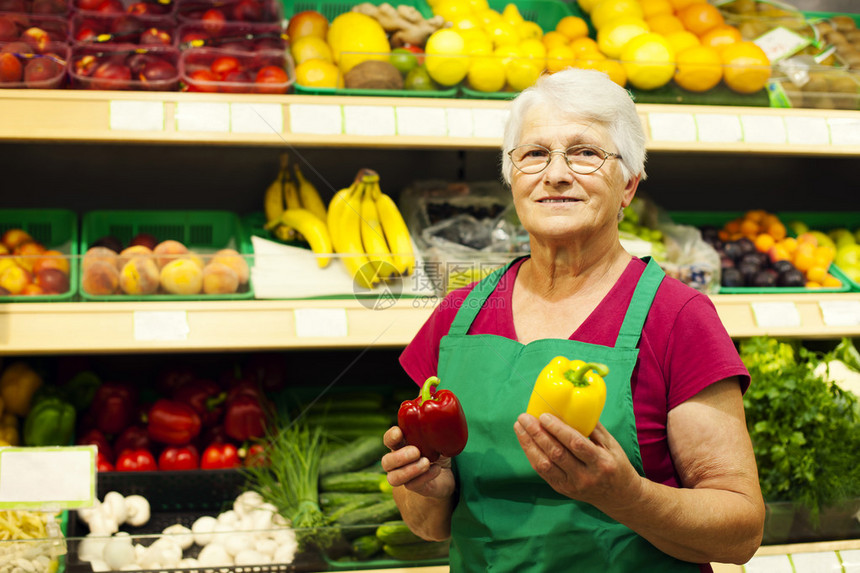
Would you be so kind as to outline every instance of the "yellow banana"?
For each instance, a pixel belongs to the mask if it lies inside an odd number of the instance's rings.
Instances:
[[[264,212],[267,223],[277,219],[285,209],[283,192],[284,170],[286,165],[285,153],[281,158],[281,165],[275,179],[271,182],[266,191],[264,197]]]
[[[334,243],[335,252],[343,255],[341,259],[355,283],[365,288],[371,289],[379,280],[373,271],[373,267],[364,251],[361,239],[361,230],[360,199],[366,185],[363,181],[365,172],[370,170],[362,170],[357,178],[359,184],[353,186],[349,194],[340,201],[335,207],[335,215],[338,217],[331,222],[338,229],[335,235],[338,241]]]
[[[373,197],[373,190],[378,187],[378,175],[375,181],[369,181],[365,187],[360,203],[360,217],[361,238],[364,250],[370,260],[374,273],[384,280],[388,278],[395,270],[388,243],[386,241],[384,233]]]
[[[326,222],[327,216],[326,207],[316,187],[310,181],[305,178],[298,165],[299,164],[295,164],[295,180],[296,178],[302,208],[309,210],[322,220]]]
[[[288,168],[287,175],[284,180],[284,202],[287,209],[298,209],[302,208],[297,181],[290,176],[290,171]]]
[[[378,183],[373,190],[373,196],[381,225],[391,252],[394,266],[402,277],[414,273],[415,258],[409,230],[393,198],[382,192]]]
[[[334,251],[332,241],[325,223],[307,209],[286,209],[276,222],[280,225],[276,229],[284,227],[297,230],[310,245],[313,252],[319,255],[331,255]],[[317,256],[317,263],[320,268],[325,268],[331,262],[331,257],[325,256]]]
[[[329,232],[335,246],[336,252],[339,252],[338,247],[342,233],[340,226],[340,221],[343,209],[350,194],[354,191],[358,184],[358,179],[356,179],[351,186],[342,189],[337,192],[332,199],[329,206],[326,219]]]

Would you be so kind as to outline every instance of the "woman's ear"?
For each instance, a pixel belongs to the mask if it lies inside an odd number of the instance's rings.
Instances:
[[[630,205],[635,195],[639,183],[641,179],[641,176],[637,175],[631,177],[627,182],[624,188],[622,196],[622,207],[626,207]]]

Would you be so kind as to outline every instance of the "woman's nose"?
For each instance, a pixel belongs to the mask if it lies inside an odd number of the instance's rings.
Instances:
[[[549,158],[549,162],[544,172],[546,181],[553,184],[560,182],[564,182],[571,181],[573,177],[573,172],[569,167],[566,160],[566,154],[561,151],[551,151]]]

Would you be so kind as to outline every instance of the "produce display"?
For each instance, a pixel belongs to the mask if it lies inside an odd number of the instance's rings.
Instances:
[[[11,571],[26,564],[26,570],[35,573],[54,573],[59,565],[59,558],[67,553],[67,545],[62,530],[59,516],[52,512],[2,510],[0,514],[0,562]]]
[[[544,413],[550,413],[559,417],[566,423],[584,435],[590,436],[597,424],[606,401],[606,386],[603,378],[610,372],[605,364],[571,360],[561,355],[553,359],[542,369],[535,383],[526,411],[533,416],[538,417]]]
[[[33,238],[26,230],[19,228],[6,229],[0,238],[0,297],[14,295],[32,296],[43,295],[57,295],[67,293],[70,288],[70,255],[53,248],[48,248],[41,242]]]

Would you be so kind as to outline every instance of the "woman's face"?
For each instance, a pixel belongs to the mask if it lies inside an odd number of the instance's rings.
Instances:
[[[568,167],[563,154],[553,154],[549,165],[541,173],[525,174],[513,168],[511,182],[514,204],[524,228],[536,239],[551,241],[566,241],[603,236],[610,240],[616,236],[619,208],[629,205],[635,193],[638,177],[625,182],[618,160],[610,157],[597,172],[585,175],[575,173]],[[618,153],[604,125],[558,115],[557,109],[545,104],[533,106],[527,113],[518,145],[537,144],[554,151],[567,149],[570,145],[591,144],[610,152]]]

